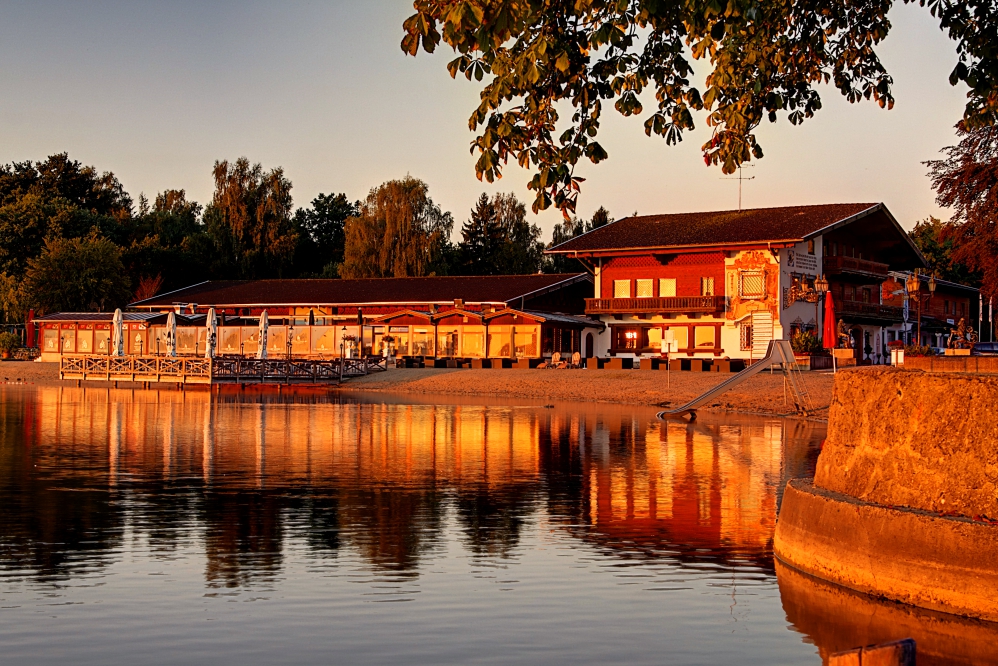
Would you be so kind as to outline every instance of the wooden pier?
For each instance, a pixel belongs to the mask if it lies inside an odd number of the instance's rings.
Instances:
[[[80,355],[63,355],[60,361],[60,379],[81,381],[132,382],[147,382],[185,384],[242,384],[259,383],[306,384],[338,384],[344,379],[387,370],[387,361],[379,356],[356,359],[326,359],[286,358],[264,359],[224,356],[214,358],[192,357]]]

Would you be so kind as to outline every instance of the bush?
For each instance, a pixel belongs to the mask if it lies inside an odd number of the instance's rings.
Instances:
[[[17,334],[10,332],[0,332],[0,351],[9,353],[16,349],[21,347],[21,338]]]
[[[802,355],[810,355],[818,353],[822,351],[822,347],[820,342],[814,333],[807,331],[800,331],[793,334],[791,338],[791,346],[795,354]]]
[[[931,346],[911,345],[907,345],[905,348],[905,356],[916,357],[934,356],[935,352]]]

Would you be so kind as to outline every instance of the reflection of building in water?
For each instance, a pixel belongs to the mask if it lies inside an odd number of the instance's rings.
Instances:
[[[704,426],[673,421],[638,420],[625,414],[616,420],[596,417],[552,421],[550,437],[552,444],[549,476],[579,476],[576,487],[561,496],[552,495],[572,525],[588,525],[577,533],[608,548],[701,560],[737,558],[753,560],[771,569],[771,545],[780,493],[787,479],[806,471],[809,458],[809,428],[778,421],[740,425]],[[795,428],[794,437],[805,445],[788,444],[786,428]],[[578,454],[571,443],[581,441]]]
[[[344,548],[379,567],[399,571],[415,570],[423,554],[438,546],[449,520],[455,521],[466,547],[476,556],[508,556],[517,545],[525,518],[543,508],[552,521],[572,525],[573,533],[616,552],[679,553],[697,559],[733,556],[767,560],[780,489],[786,478],[806,472],[807,449],[790,450],[783,422],[774,421],[741,426],[664,424],[624,408],[579,406],[555,409],[495,406],[334,403],[325,398],[282,401],[212,397],[211,393],[40,387],[7,391],[1,403],[11,424],[2,440],[0,505],[28,497],[52,504],[27,507],[23,516],[3,519],[0,543],[16,538],[36,549],[35,562],[55,559],[44,544],[65,543],[70,551],[85,539],[64,535],[129,521],[155,551],[168,552],[203,536],[207,576],[214,585],[240,585],[256,577],[272,576],[281,567],[281,552],[289,540],[299,541],[321,556],[335,555]],[[86,488],[93,492],[60,494],[50,488]],[[95,539],[96,551],[112,546]]]

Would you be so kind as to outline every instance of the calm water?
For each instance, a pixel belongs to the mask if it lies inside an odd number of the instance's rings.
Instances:
[[[773,568],[772,539],[782,488],[788,479],[811,474],[824,429],[819,425],[773,419],[702,419],[696,425],[657,422],[651,409],[517,404],[420,404],[410,398],[328,398],[318,394],[231,396],[194,392],[107,390],[49,387],[7,387],[0,392],[0,661],[10,663],[184,663],[495,663],[818,664],[829,650],[861,645],[896,629],[870,630],[885,611],[870,602]],[[937,621],[908,613],[916,628]],[[824,617],[835,603],[846,610]]]

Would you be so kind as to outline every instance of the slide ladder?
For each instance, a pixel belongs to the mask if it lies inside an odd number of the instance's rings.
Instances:
[[[792,395],[796,411],[802,414],[808,414],[813,411],[813,405],[801,372],[796,362],[789,340],[771,340],[764,358],[754,363],[732,377],[691,401],[677,408],[657,413],[658,418],[663,419],[667,416],[688,414],[691,420],[696,420],[696,409],[711,401],[718,396],[744,382],[753,376],[773,366],[780,366],[784,374],[786,384]]]

